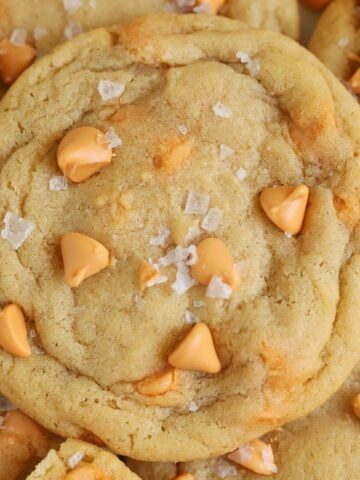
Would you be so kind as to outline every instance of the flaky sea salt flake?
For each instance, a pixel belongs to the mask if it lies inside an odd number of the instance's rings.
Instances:
[[[293,236],[294,235],[289,232],[285,232],[285,237],[289,239],[291,239]]]
[[[189,267],[184,264],[179,263],[177,267],[176,281],[170,287],[180,296],[198,283],[191,277]]]
[[[82,0],[63,0],[64,9],[69,13],[71,14],[75,12],[82,7]]]
[[[75,21],[71,21],[65,26],[64,31],[64,37],[68,40],[72,39],[79,35],[83,30],[82,26],[79,22]]]
[[[187,127],[184,125],[178,125],[178,127],[177,127],[179,131],[183,136],[187,135],[188,131]]]
[[[277,473],[278,469],[275,463],[274,462],[274,457],[271,445],[267,445],[262,451],[262,456],[265,468],[273,473]]]
[[[209,232],[214,232],[217,230],[221,223],[223,218],[223,213],[221,209],[217,207],[214,207],[209,210],[207,214],[204,218],[201,224],[201,228]]]
[[[160,246],[164,248],[168,244],[168,240],[171,232],[166,228],[162,227],[161,226],[158,230],[158,236],[153,237],[149,239],[149,244],[153,246]]]
[[[104,137],[105,142],[113,149],[119,147],[120,145],[121,147],[123,142],[122,141],[117,134],[114,128],[112,127],[110,127],[105,134]]]
[[[238,51],[236,54],[237,59],[241,62],[239,63],[245,64],[249,63],[251,60],[251,58],[249,54],[245,52],[241,51]]]
[[[232,112],[231,109],[222,103],[220,101],[213,106],[213,110],[216,116],[224,118],[229,118],[232,116]]]
[[[160,275],[152,280],[148,281],[146,285],[146,287],[150,288],[151,287],[164,283],[165,283],[168,281],[168,277],[164,275]]]
[[[252,60],[246,64],[246,68],[251,77],[255,77],[259,74],[260,70],[260,64],[259,60],[255,59],[256,60]]]
[[[193,325],[199,322],[199,320],[197,316],[192,312],[190,310],[186,309],[185,312],[185,322],[188,324]]]
[[[76,452],[71,456],[68,458],[67,464],[70,469],[74,469],[77,465],[78,466],[80,462],[81,462],[85,455],[82,451],[77,451],[79,452]]]
[[[236,176],[240,182],[246,179],[248,175],[247,171],[245,169],[241,168],[239,168],[236,172]]]
[[[191,401],[188,408],[191,413],[193,413],[199,410],[199,408],[197,404],[193,401]]]
[[[125,89],[125,85],[121,83],[117,83],[110,80],[100,80],[98,86],[98,91],[103,101],[107,101],[121,96],[124,93]]]
[[[339,47],[344,47],[346,46],[350,43],[349,39],[345,37],[341,37],[338,41],[337,43]]]
[[[238,473],[236,467],[232,465],[222,458],[220,458],[214,465],[212,469],[215,474],[220,478],[223,479],[230,476],[237,476]]]
[[[35,225],[29,221],[25,219],[20,217],[16,213],[12,212],[7,212],[4,218],[4,222],[5,226],[1,233],[1,238],[8,241],[15,250],[19,249],[31,234],[35,227]]]
[[[230,147],[224,144],[221,144],[220,147],[219,157],[221,161],[223,161],[230,157],[230,156],[234,154],[234,150]]]
[[[232,290],[227,284],[223,282],[221,278],[217,276],[213,276],[208,286],[206,291],[206,295],[208,298],[229,299],[232,294]]]
[[[26,44],[27,36],[28,34],[26,29],[18,28],[19,29],[14,29],[12,33],[10,38],[10,42],[15,45],[21,46]]]
[[[185,242],[186,245],[195,241],[200,237],[201,233],[200,229],[197,227],[189,227],[189,228],[184,240]]]
[[[63,191],[67,190],[68,186],[67,179],[65,176],[53,176],[49,181],[49,190],[52,191]]]
[[[210,199],[208,195],[197,192],[191,191],[188,195],[185,208],[185,214],[192,215],[198,215],[205,214],[208,209]]]
[[[210,0],[208,0],[208,2],[201,5],[199,5],[193,8],[193,12],[197,14],[211,14],[211,9]]]

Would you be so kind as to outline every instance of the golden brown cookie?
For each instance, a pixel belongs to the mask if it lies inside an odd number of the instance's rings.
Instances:
[[[32,465],[36,463],[46,455],[54,441],[51,435],[27,416],[18,410],[13,410],[14,407],[2,397],[0,398],[0,480],[15,480],[25,470]]]
[[[91,480],[139,480],[138,476],[130,471],[115,455],[103,449],[91,444],[76,440],[68,440],[62,443],[58,451],[51,450],[43,461],[38,464],[33,473],[28,476],[26,480],[82,480],[86,479]]]
[[[360,391],[360,369],[358,366],[343,386],[328,402],[311,414],[268,435],[263,439],[266,444],[272,447],[277,474],[270,477],[279,480],[300,480],[305,479],[318,480],[322,479],[341,480],[352,480],[356,479],[360,470],[360,447],[359,443],[360,427],[360,421],[353,413],[351,407],[352,400]],[[128,466],[144,480],[171,480],[181,473],[188,472],[192,474],[196,480],[215,480],[223,478],[237,480],[259,480],[267,477],[257,474],[224,457],[211,460],[200,461],[181,464],[153,464],[128,460]],[[243,454],[247,450],[243,447]]]
[[[65,437],[78,437],[91,431],[117,453],[144,460],[183,461],[223,454],[314,409],[336,391],[360,357],[359,245],[355,229],[359,219],[360,163],[358,158],[360,115],[356,101],[319,61],[292,40],[270,32],[251,29],[235,21],[219,17],[166,15],[150,16],[121,27],[94,31],[74,39],[34,65],[18,80],[0,106],[0,164],[0,217],[3,221],[0,245],[0,283],[9,303],[0,314],[0,390],[49,429]],[[25,350],[24,325],[30,334],[31,356],[18,358]]]
[[[325,65],[338,77],[342,80],[349,81],[360,65],[360,44],[359,23],[360,19],[359,12],[359,4],[357,0],[333,0],[322,15],[309,44],[309,49],[322,60]]]
[[[180,13],[196,12],[200,14],[215,14],[224,15],[241,20],[255,27],[260,27],[282,32],[297,39],[299,31],[299,14],[296,0],[288,0],[284,6],[282,0],[257,0],[250,2],[246,0],[110,0],[103,1],[93,0],[34,0],[30,2],[26,0],[0,0],[0,78],[7,85],[12,84],[19,74],[31,64],[35,57],[49,52],[52,48],[66,40],[72,38],[80,33],[94,28],[113,25],[127,21],[135,16],[165,11],[172,11]],[[0,89],[0,99],[2,94]]]

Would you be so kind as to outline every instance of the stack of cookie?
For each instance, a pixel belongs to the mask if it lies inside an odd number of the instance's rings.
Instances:
[[[213,480],[220,479],[254,480],[269,476],[283,480],[354,480],[360,477],[359,443],[360,423],[360,294],[360,110],[357,102],[356,23],[341,32],[342,55],[322,56],[345,85],[316,57],[284,34],[297,38],[299,31],[297,2],[230,0],[88,0],[0,0],[0,73],[5,94],[0,103],[0,304],[0,392],[5,397],[0,406],[0,480],[28,479],[33,480]],[[350,10],[355,19],[355,2],[336,0],[324,13],[311,44],[318,55],[328,48],[325,31],[334,14],[345,22],[339,8]]]

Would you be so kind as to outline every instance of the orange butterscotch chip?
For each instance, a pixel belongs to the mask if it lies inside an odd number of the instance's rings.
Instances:
[[[320,10],[324,8],[329,4],[331,0],[301,0],[301,4],[302,3],[306,6],[314,10]]]
[[[71,471],[65,476],[64,480],[109,480],[109,476],[95,464],[82,464]]]
[[[308,202],[309,194],[309,188],[303,184],[298,186],[276,186],[263,190],[260,196],[260,201],[263,209],[270,220],[283,231],[294,235],[298,234],[301,230],[303,223]]]
[[[191,151],[191,145],[189,140],[185,139],[181,140],[174,140],[160,144],[158,152],[154,159],[154,167],[165,173],[172,174],[182,167],[183,164],[190,155]]]
[[[0,43],[0,76],[4,83],[8,85],[12,84],[17,78],[33,61],[36,55],[36,51],[33,46],[26,44],[19,45],[11,42],[9,39],[5,38]]]
[[[155,280],[160,276],[160,272],[151,264],[147,262],[143,262],[140,267],[139,272],[139,285],[141,290],[143,291],[149,284],[151,282]]]
[[[356,94],[360,94],[360,66],[350,79],[348,83],[351,88]]]
[[[210,13],[214,15],[215,15],[219,12],[220,8],[224,5],[225,1],[226,0],[196,0],[196,4],[199,6],[203,5],[208,7],[210,9]]]
[[[156,396],[163,395],[169,391],[173,388],[176,382],[176,370],[170,367],[161,372],[145,378],[136,384],[137,391],[142,395],[149,396]]]
[[[71,232],[63,235],[61,242],[61,248],[64,266],[65,279],[69,286],[73,288],[79,286],[82,281],[104,269],[109,265],[109,252],[101,243],[94,239],[85,235],[78,233]]]
[[[210,282],[212,278],[216,276],[221,278],[226,283],[235,291],[239,288],[240,282],[240,274],[236,266],[235,262],[226,245],[220,239],[214,238],[208,238],[199,243],[197,250],[198,261],[191,267],[193,278],[201,284],[207,286]]]
[[[185,473],[181,474],[174,478],[174,480],[194,480],[194,476],[192,474],[188,473]]]
[[[31,350],[27,336],[27,332],[25,320],[23,313],[19,306],[14,304],[6,305],[0,313],[0,346],[8,352],[18,357],[26,358],[31,355]]]
[[[228,455],[229,459],[256,473],[264,475],[271,475],[277,472],[277,468],[274,462],[274,457],[272,447],[260,440],[256,439],[242,446],[235,451]]]
[[[221,369],[221,364],[216,351],[211,332],[205,323],[197,323],[168,357],[169,364],[178,369],[185,370],[200,371],[210,373],[218,373]]]
[[[352,403],[352,408],[355,415],[359,418],[360,418],[360,394],[358,394],[353,398]]]
[[[62,172],[67,178],[76,183],[86,180],[110,164],[112,159],[112,148],[105,140],[104,134],[98,129],[91,127],[78,127],[67,133],[60,143],[57,152],[57,158],[58,164]]]

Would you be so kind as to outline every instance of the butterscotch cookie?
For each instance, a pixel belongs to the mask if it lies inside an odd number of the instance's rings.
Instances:
[[[282,32],[297,39],[299,32],[299,14],[296,0],[288,0],[284,6],[282,0],[257,0],[250,2],[246,0],[111,0],[104,1],[90,0],[39,0],[32,1],[24,0],[0,0],[0,77],[6,85],[12,84],[22,71],[30,65],[35,58],[49,52],[53,47],[77,35],[81,32],[99,27],[108,26],[127,21],[136,16],[170,10],[180,13],[195,12],[201,14],[213,14],[224,15],[241,20],[255,27],[260,27]]]
[[[27,480],[82,480],[86,479],[93,480],[139,480],[138,476],[130,471],[115,455],[101,448],[91,444],[75,440],[68,440],[61,444],[59,451],[51,450],[43,461],[39,463],[33,473],[27,477]]]
[[[38,425],[34,421],[18,410],[13,410],[13,407],[0,396],[0,480],[15,480],[25,470],[32,465],[40,461],[47,453],[54,441],[51,435]]]
[[[144,460],[179,461],[221,455],[319,406],[339,387],[360,357],[359,247],[355,228],[359,219],[360,164],[358,156],[360,116],[356,101],[316,58],[288,38],[273,33],[251,29],[240,23],[222,17],[166,15],[150,16],[121,27],[94,31],[78,37],[35,64],[13,87],[0,106],[0,164],[0,217],[3,221],[0,244],[0,285],[8,301],[0,314],[0,390],[48,429],[73,439],[91,431],[117,453]]]
[[[338,77],[342,80],[348,83],[349,87],[356,93],[360,93],[360,71],[358,71],[360,64],[360,40],[359,25],[360,17],[359,2],[356,0],[333,0],[322,15],[311,39],[309,46],[310,50],[321,59],[328,68]]]
[[[269,462],[269,458],[255,457],[256,449],[251,449],[251,444],[242,446],[236,453],[238,464],[227,457],[210,460],[193,462],[185,464],[153,464],[128,460],[129,467],[139,474],[143,480],[173,480],[176,476],[186,472],[193,475],[196,480],[215,480],[222,478],[237,480],[259,480],[265,477],[254,471],[268,468],[269,473],[277,471],[273,478],[280,480],[300,480],[304,479],[319,480],[324,478],[334,480],[353,480],[357,478],[360,470],[360,447],[359,443],[360,427],[360,419],[355,416],[352,410],[351,404],[353,400],[360,393],[360,368],[357,367],[345,384],[327,403],[310,415],[266,436],[263,441],[269,456],[273,455],[274,459]]]

